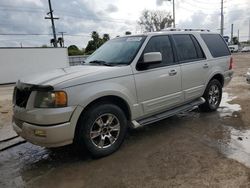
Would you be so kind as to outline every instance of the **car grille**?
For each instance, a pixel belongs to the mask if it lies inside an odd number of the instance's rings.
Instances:
[[[22,129],[22,128],[24,121],[17,119],[14,117],[13,116],[13,121],[18,127]]]
[[[28,88],[24,88],[20,89],[16,87],[15,87],[14,91],[14,95],[13,100],[14,100],[14,104],[20,107],[25,108],[27,105],[28,100],[31,93],[31,90]]]

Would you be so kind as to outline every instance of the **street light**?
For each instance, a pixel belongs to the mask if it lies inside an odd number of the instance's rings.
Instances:
[[[173,28],[175,28],[175,0],[171,0],[173,1]],[[162,0],[165,1],[172,1],[170,0]]]

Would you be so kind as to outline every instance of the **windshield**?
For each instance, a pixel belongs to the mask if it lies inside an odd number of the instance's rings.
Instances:
[[[137,36],[135,37],[126,37],[116,38],[107,42],[94,52],[90,57],[86,59],[86,63],[99,62],[97,61],[105,62],[111,64],[130,64],[134,58],[141,46],[146,37],[144,36]]]

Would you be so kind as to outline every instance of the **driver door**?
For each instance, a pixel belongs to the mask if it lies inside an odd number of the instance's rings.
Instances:
[[[169,36],[163,35],[151,37],[147,44],[137,65],[137,72],[135,75],[136,88],[137,90],[139,104],[143,106],[144,115],[148,115],[167,110],[176,106],[182,103],[184,99],[182,90],[181,85],[181,70],[179,64],[175,61],[172,47],[171,42]],[[143,54],[151,52],[161,52],[162,56],[162,62],[155,64],[149,64],[146,68],[142,69],[138,66],[143,60]]]

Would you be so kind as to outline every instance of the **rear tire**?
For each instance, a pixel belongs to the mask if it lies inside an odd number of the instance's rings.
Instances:
[[[222,86],[220,82],[216,79],[214,79],[209,82],[205,91],[203,95],[204,100],[205,98],[205,103],[199,106],[199,107],[202,111],[209,112],[216,111],[218,108],[220,104],[222,96]]]
[[[117,106],[113,104],[105,103],[98,104],[94,105],[87,110],[80,118],[77,127],[76,137],[76,141],[78,148],[82,149],[86,148],[90,153],[93,157],[97,158],[102,157],[109,155],[117,150],[120,146],[124,140],[127,130],[127,120],[125,115],[123,111]]]

